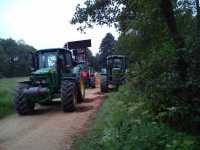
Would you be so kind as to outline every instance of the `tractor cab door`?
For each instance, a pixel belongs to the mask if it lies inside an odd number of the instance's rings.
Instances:
[[[72,71],[73,65],[73,61],[71,53],[65,53],[65,70],[68,74],[69,73]]]
[[[62,78],[68,74],[70,74],[72,71],[73,66],[73,62],[72,58],[71,53],[67,52],[60,52],[58,53],[57,62],[57,66],[58,78],[59,82],[60,82]]]

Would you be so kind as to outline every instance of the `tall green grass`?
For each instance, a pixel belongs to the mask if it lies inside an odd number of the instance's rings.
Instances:
[[[188,134],[171,129],[168,125],[160,122],[152,115],[148,105],[145,104],[148,99],[133,91],[130,91],[128,87],[122,87],[118,93],[113,93],[109,94],[109,98],[105,102],[103,106],[98,113],[96,120],[92,123],[90,128],[88,134],[76,140],[73,147],[77,150],[141,150],[199,150],[200,146],[199,138]]]
[[[25,80],[27,78],[8,78],[4,79],[0,79],[0,118],[1,118],[14,112],[13,100],[13,96],[15,91],[15,89],[17,82]]]

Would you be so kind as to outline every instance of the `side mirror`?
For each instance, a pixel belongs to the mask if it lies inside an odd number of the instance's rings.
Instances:
[[[35,71],[36,69],[32,67],[30,67],[31,72]]]
[[[73,62],[73,66],[77,66],[78,64],[79,63],[73,60],[72,64]]]

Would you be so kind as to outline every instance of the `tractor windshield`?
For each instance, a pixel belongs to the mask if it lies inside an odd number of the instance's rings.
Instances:
[[[122,68],[123,64],[123,63],[122,59],[117,58],[113,60],[113,68]]]
[[[122,68],[123,66],[123,59],[117,58],[113,58],[115,59],[109,59],[108,61],[108,65],[112,67],[110,68]]]
[[[42,68],[51,68],[56,66],[56,52],[48,52],[46,53],[40,53],[39,56],[39,66],[40,70]]]

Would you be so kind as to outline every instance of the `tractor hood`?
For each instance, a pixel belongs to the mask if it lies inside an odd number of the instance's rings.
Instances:
[[[36,71],[31,74],[35,75],[44,75],[49,74],[55,72],[55,68],[41,68],[43,69],[36,70]]]

